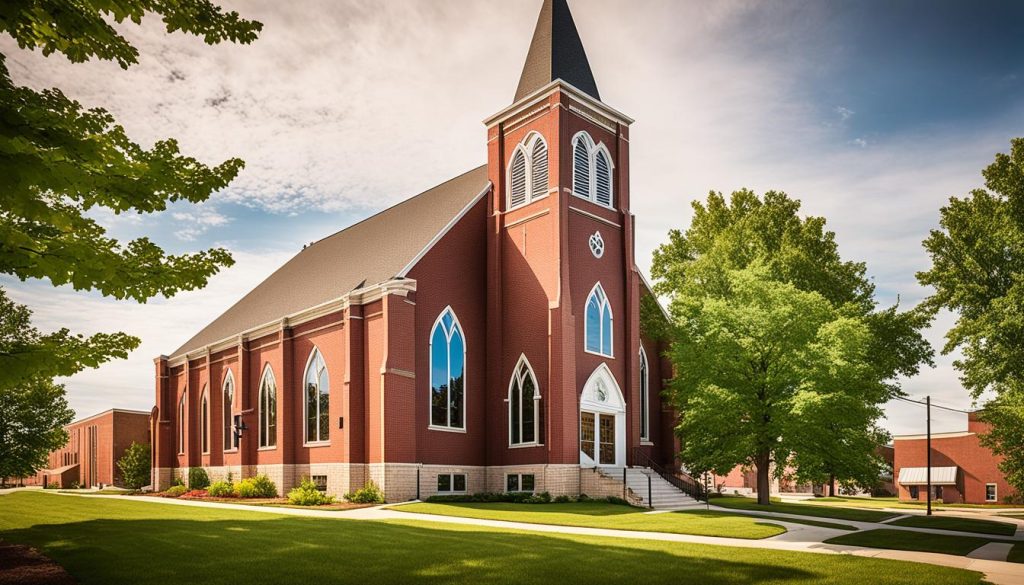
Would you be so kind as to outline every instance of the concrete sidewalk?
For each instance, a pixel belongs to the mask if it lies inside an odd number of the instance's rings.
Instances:
[[[821,541],[850,531],[824,528],[786,522],[788,516],[805,519],[805,517],[769,512],[750,512],[750,514],[778,516],[777,521],[789,532],[772,538],[757,540],[653,532],[633,531],[551,525],[445,516],[398,511],[387,505],[343,511],[264,507],[225,503],[150,497],[129,497],[128,500],[158,504],[214,508],[312,518],[375,521],[416,521],[474,526],[552,534],[565,534],[630,539],[651,540],[744,548],[753,548],[822,554],[840,554],[924,563],[983,572],[987,581],[996,585],[1019,585],[1024,582],[1024,565],[986,559],[931,553],[891,550],[826,544]],[[866,528],[899,528],[880,524],[834,520],[835,522]],[[127,499],[118,495],[100,495],[78,496],[74,494],[54,494],[60,496],[75,497]],[[899,527],[911,531],[953,534],[961,533]],[[742,513],[743,511],[712,507],[715,511]]]

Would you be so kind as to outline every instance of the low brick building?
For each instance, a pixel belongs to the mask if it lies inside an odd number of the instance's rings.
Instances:
[[[65,446],[50,453],[48,467],[40,471],[33,477],[24,479],[25,485],[55,485],[66,487],[76,484],[85,487],[96,487],[110,485],[121,485],[121,475],[116,463],[132,443],[150,444],[150,412],[112,409],[74,422],[66,427],[69,437]]]
[[[1002,459],[980,444],[980,435],[988,431],[989,425],[978,420],[978,413],[969,413],[966,432],[932,433],[932,482],[933,500],[940,500],[946,503],[959,503],[980,504],[1001,502],[1015,493],[997,466]],[[916,500],[923,501],[927,499],[927,455],[925,435],[894,436],[894,474],[898,495],[901,500]]]
[[[178,349],[155,359],[154,484],[162,489],[194,467],[204,467],[212,479],[268,474],[282,493],[307,476],[336,496],[375,481],[391,502],[440,493],[524,491],[576,494],[601,488],[597,476],[620,477],[626,465],[674,464],[673,413],[661,401],[662,380],[670,373],[662,345],[641,328],[640,301],[653,296],[635,261],[636,220],[630,209],[629,155],[631,119],[602,101],[566,0],[545,0],[513,102],[485,121],[479,147],[487,163],[309,246]]]

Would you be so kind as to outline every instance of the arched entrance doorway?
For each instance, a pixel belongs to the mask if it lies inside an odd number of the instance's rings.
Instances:
[[[587,467],[599,466],[620,467],[625,466],[625,401],[617,382],[607,366],[603,363],[593,373],[584,386],[580,402],[580,465]]]

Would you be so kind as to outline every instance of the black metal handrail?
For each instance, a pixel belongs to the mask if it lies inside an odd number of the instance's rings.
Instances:
[[[641,447],[635,447],[633,452],[634,458],[634,464],[649,468],[665,480],[675,487],[696,500],[701,501],[707,501],[706,491],[703,485],[698,481],[689,475],[681,471],[671,470],[667,470],[662,466],[654,461]]]

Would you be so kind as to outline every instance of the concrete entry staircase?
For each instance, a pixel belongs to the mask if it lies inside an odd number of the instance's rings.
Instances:
[[[632,467],[626,469],[626,484],[633,493],[642,500],[643,505],[662,510],[682,509],[704,505],[701,502],[684,493],[649,468],[643,467]],[[648,478],[650,478],[650,488],[649,490]],[[648,501],[650,491],[650,501]]]

